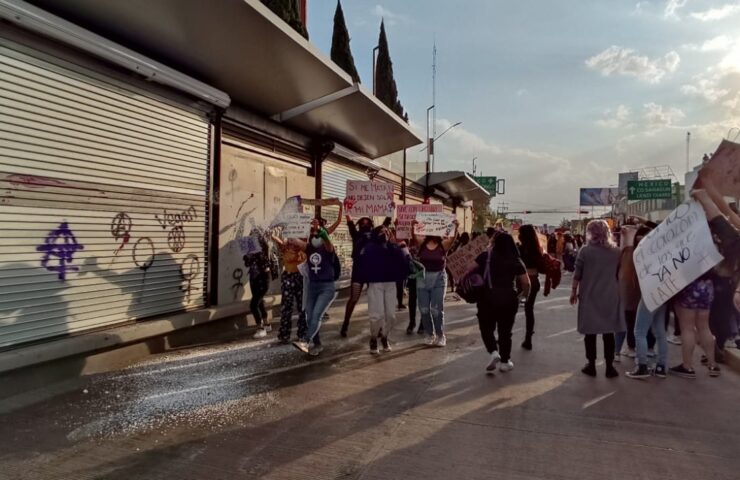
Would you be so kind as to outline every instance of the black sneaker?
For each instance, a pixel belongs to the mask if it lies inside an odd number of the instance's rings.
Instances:
[[[385,337],[381,337],[381,341],[382,347],[384,352],[390,352],[392,351],[388,338],[384,336]]]
[[[531,337],[526,337],[524,341],[521,345],[522,348],[526,350],[532,350],[532,348]]]
[[[633,379],[645,379],[649,377],[650,373],[648,370],[647,365],[640,364],[634,368],[634,370],[627,372],[626,376]]]
[[[653,370],[653,374],[655,377],[662,378],[662,379],[666,378],[666,367],[662,365],[656,365],[655,369]]]
[[[343,328],[340,331],[340,333],[341,337],[346,338],[348,334],[347,330]]]
[[[422,335],[424,334],[424,329],[422,325],[420,325],[417,331],[417,334]]]
[[[715,365],[716,366],[712,366],[708,367],[709,375],[711,377],[716,377],[720,376],[720,373],[721,371],[719,367]]]
[[[619,372],[615,369],[613,365],[612,366],[611,364],[606,366],[606,370],[605,375],[608,378],[615,378],[619,376]]]
[[[678,365],[678,366],[670,368],[670,373],[678,376],[683,378],[692,379],[696,379],[696,374],[694,370],[685,368],[682,364]]]
[[[415,327],[415,325],[411,324],[411,326],[410,324],[406,330],[407,335],[409,335],[413,334]]]
[[[706,355],[702,355],[701,358],[701,364],[704,365],[708,365],[708,357]]]
[[[374,355],[375,355],[379,354],[377,338],[371,338],[369,343],[370,347],[370,353]]]
[[[595,377],[597,373],[596,374],[596,369],[595,364],[592,363],[588,363],[582,368],[581,372],[585,374],[592,377]]]

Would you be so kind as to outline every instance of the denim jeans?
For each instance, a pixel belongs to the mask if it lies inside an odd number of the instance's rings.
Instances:
[[[648,333],[651,329],[657,341],[658,353],[657,365],[666,366],[667,360],[667,345],[665,325],[665,319],[666,303],[653,312],[649,311],[641,299],[638,307],[635,325],[636,355],[638,364],[646,366],[648,362],[647,357],[648,343],[647,339]]]
[[[438,272],[426,272],[424,278],[417,279],[417,293],[419,309],[421,314],[421,320],[425,334],[430,335],[434,332],[438,336],[444,335],[444,298],[446,290],[447,280],[446,272],[440,271]]]
[[[321,322],[323,315],[336,296],[336,287],[334,282],[308,282],[306,310],[307,324],[307,335],[305,340],[309,343],[313,340],[314,345],[322,345],[318,333],[321,326]]]

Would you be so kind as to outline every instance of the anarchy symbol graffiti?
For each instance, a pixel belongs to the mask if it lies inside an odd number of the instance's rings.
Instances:
[[[151,239],[147,237],[142,237],[135,243],[133,250],[133,260],[136,266],[145,272],[152,266],[154,259],[155,251],[153,243]]]
[[[173,252],[178,253],[184,248],[186,243],[186,239],[184,230],[182,226],[176,226],[171,229],[168,235],[168,244],[170,248]]]

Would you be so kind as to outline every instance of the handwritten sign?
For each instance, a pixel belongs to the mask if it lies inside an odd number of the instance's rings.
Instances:
[[[284,227],[286,224],[288,216],[297,213],[302,213],[303,211],[301,197],[299,196],[292,196],[287,199],[269,226],[270,229],[277,227]]]
[[[640,242],[633,255],[643,299],[648,309],[654,311],[692,282],[720,262],[723,258],[714,244],[703,209],[699,203],[693,200],[682,204]]]
[[[453,223],[456,219],[455,214],[430,212],[417,212],[416,217],[415,234],[427,236],[433,236],[448,237],[452,236],[455,230]]]
[[[458,249],[447,258],[447,267],[455,280],[459,280],[476,265],[475,260],[481,253],[485,252],[490,244],[490,240],[487,235],[480,235],[471,241],[466,245]]]
[[[262,249],[257,236],[251,235],[253,236],[246,236],[239,239],[239,243],[240,249],[243,255],[247,255],[259,253],[263,250]]]
[[[349,215],[358,217],[361,216],[391,216],[395,208],[394,197],[394,189],[392,184],[383,182],[367,181],[361,181],[347,180],[346,197],[344,201],[344,208]]]
[[[421,205],[398,205],[396,211],[398,223],[396,227],[396,238],[401,239],[411,239],[413,222],[416,218],[416,214],[419,212],[430,212],[443,213],[443,206],[440,204],[423,204]]]
[[[282,233],[285,238],[308,238],[310,234],[311,222],[314,216],[310,213],[293,213],[285,217],[286,223]]]
[[[710,182],[717,190],[720,194],[732,197],[736,197],[740,191],[740,144],[732,142],[727,140],[723,140],[711,158],[702,166],[700,175],[703,180]]]

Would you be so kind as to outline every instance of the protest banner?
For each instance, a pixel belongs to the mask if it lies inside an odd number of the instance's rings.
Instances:
[[[643,300],[650,311],[654,311],[692,282],[720,262],[723,258],[714,244],[703,208],[698,202],[692,200],[682,204],[676,209],[659,225],[641,240],[633,255]]]
[[[285,217],[286,222],[282,234],[284,238],[300,238],[298,239],[308,238],[310,234],[311,222],[314,217],[312,213],[293,213]]]
[[[407,239],[411,238],[412,232],[412,226],[418,212],[432,212],[443,213],[443,204],[423,204],[419,205],[397,205],[396,212],[398,222],[396,226],[396,239]]]
[[[269,226],[269,230],[278,227],[285,227],[287,216],[296,213],[301,213],[303,212],[301,196],[292,196],[287,199]]]
[[[363,181],[347,180],[346,193],[346,197],[344,201],[344,207],[347,214],[356,217],[366,216],[370,217],[379,216],[391,216],[395,208],[394,197],[394,188],[392,184],[383,182],[373,181]]]
[[[255,235],[251,235],[249,236],[241,237],[239,240],[240,249],[243,255],[248,255],[262,252],[262,248],[259,242],[259,237]]]
[[[737,197],[740,193],[740,144],[732,142],[727,140],[723,140],[713,155],[705,163],[702,167],[699,174],[702,181],[710,182],[717,191],[722,195],[732,197]]]
[[[453,236],[455,231],[455,227],[453,223],[456,219],[455,214],[432,212],[417,212],[416,217],[417,225],[416,223],[414,233],[418,235],[430,236],[449,237]]]
[[[475,260],[477,256],[486,251],[490,243],[490,239],[485,235],[480,235],[448,256],[447,261],[447,266],[453,278],[458,281],[475,266]]]

